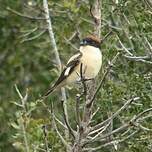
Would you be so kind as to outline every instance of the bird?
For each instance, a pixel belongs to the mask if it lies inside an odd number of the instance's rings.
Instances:
[[[65,67],[62,71],[60,75],[52,87],[49,88],[43,96],[44,97],[48,97],[51,93],[60,88],[65,86],[66,85],[73,84],[81,80],[81,75],[83,72],[83,76],[86,80],[93,79],[97,76],[101,68],[102,64],[102,53],[100,47],[101,41],[97,36],[93,35],[90,35],[82,39],[82,41],[80,41],[80,46],[79,51],[70,58],[67,63]]]

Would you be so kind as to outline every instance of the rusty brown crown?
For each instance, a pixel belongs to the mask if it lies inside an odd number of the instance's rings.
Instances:
[[[98,43],[101,43],[101,39],[99,38],[95,35],[89,35],[85,38],[90,39]]]

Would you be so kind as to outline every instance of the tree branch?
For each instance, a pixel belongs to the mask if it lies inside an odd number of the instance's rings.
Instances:
[[[65,108],[64,101],[60,101],[62,102],[62,108],[64,120],[66,125],[68,129],[70,134],[71,134],[74,139],[75,137],[75,133],[71,126],[70,125],[68,120],[68,116],[66,112],[65,113]]]
[[[47,18],[38,17],[34,17],[23,14],[17,11],[12,9],[9,7],[6,8],[6,9],[11,12],[17,15],[28,19],[35,20],[45,20]]]
[[[135,98],[130,99],[126,101],[124,105],[119,109],[110,117],[102,122],[93,127],[92,127],[91,131],[93,131],[101,127],[105,124],[109,122],[109,121],[113,119],[117,116],[125,109],[133,102],[140,99],[139,97],[135,97]]]
[[[68,143],[63,137],[59,131],[56,124],[55,119],[55,117],[53,109],[53,105],[51,105],[51,112],[53,124],[57,133],[63,144],[68,150],[71,150],[71,147]]]
[[[46,152],[50,152],[49,146],[48,139],[47,127],[48,126],[44,125],[42,127],[44,138],[45,146]]]
[[[62,68],[61,61],[59,55],[59,54],[56,43],[53,31],[52,25],[51,18],[49,14],[48,2],[47,0],[43,0],[43,4],[45,15],[46,20],[48,25],[48,30],[51,43],[51,46],[55,55],[56,63],[58,67],[59,72],[61,73]],[[61,88],[61,90],[62,100],[60,100],[64,102],[62,103],[64,111],[64,117],[65,115],[64,119],[67,120],[68,120],[68,116],[67,107],[66,103],[67,103],[65,88]],[[72,134],[73,136],[73,132],[72,132],[70,127],[69,127],[67,122],[66,124],[66,120],[65,122],[70,133],[72,133]],[[66,133],[67,133],[66,129],[65,132]]]

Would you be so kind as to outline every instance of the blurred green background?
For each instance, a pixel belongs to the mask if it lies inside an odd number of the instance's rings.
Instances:
[[[44,18],[44,16],[42,0],[0,0],[0,152],[8,152],[25,151],[22,123],[25,123],[28,142],[31,151],[43,151],[39,148],[44,148],[44,143],[42,126],[49,122],[49,114],[42,104],[36,104],[36,101],[44,91],[57,77],[59,73],[57,69],[53,51],[50,44],[50,40],[46,29],[47,25],[45,19],[28,19],[31,17]],[[101,109],[95,117],[95,124],[110,115],[111,111],[116,111],[123,103],[123,99],[128,99],[134,96],[139,96],[140,100],[138,104],[130,106],[128,110],[119,116],[113,123],[115,128],[136,114],[152,106],[152,64],[142,62],[130,61],[121,55],[116,63],[107,80],[103,88],[98,95],[98,98],[95,107],[100,107]],[[150,54],[151,50],[147,43],[146,37],[151,44],[152,40],[152,3],[147,0],[102,0],[102,27],[101,32],[102,38],[108,31],[112,30],[116,32],[127,49],[136,56],[145,56]],[[49,0],[49,5],[55,37],[63,66],[72,54],[76,52],[68,43],[66,39],[69,39],[78,29],[81,39],[93,31],[92,19],[89,10],[89,1],[81,0]],[[140,131],[136,136],[128,140],[118,146],[118,152],[150,152],[152,148],[152,132]],[[111,58],[119,51],[124,53],[115,34],[108,38],[105,43],[101,46],[103,54],[103,70]],[[65,151],[61,142],[53,129],[49,129],[49,145],[53,152]],[[60,100],[58,97],[59,92],[55,92],[46,103],[49,108],[50,102],[54,102],[55,111],[57,116],[62,120],[62,116],[60,106]],[[14,87],[15,83],[24,97],[27,89],[29,94],[26,105],[26,112],[19,107],[20,99]],[[75,104],[75,95],[77,90],[73,89],[68,92],[68,112],[71,113]],[[79,48],[79,39],[75,36],[70,42]],[[152,128],[152,119],[150,117],[144,124],[147,128]],[[73,127],[76,125],[72,113],[69,117]],[[114,151],[113,147],[107,147],[101,151],[108,152]]]

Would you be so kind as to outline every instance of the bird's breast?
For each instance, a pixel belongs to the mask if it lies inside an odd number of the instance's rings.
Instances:
[[[86,47],[82,49],[80,47],[80,51],[82,54],[82,56],[80,60],[80,64],[75,68],[74,72],[72,72],[66,81],[68,83],[72,83],[80,80],[80,70],[81,68],[80,67],[82,63],[82,72],[84,77],[88,79],[91,79],[96,77],[100,70],[102,63],[102,55],[100,49],[90,46],[89,46],[87,47]]]
[[[91,47],[87,48],[89,49],[83,50],[82,54],[83,53],[81,60],[82,65],[83,67],[83,71],[86,78],[95,78],[99,72],[101,67],[102,61],[102,56],[101,51],[97,48],[92,47],[90,48]]]

